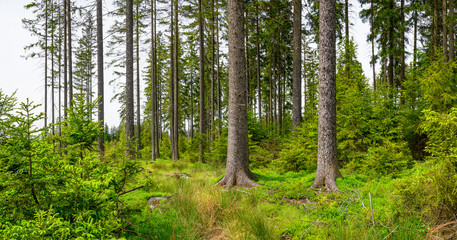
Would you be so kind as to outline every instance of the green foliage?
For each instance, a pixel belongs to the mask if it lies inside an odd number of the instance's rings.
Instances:
[[[308,122],[304,122],[298,127],[294,133],[295,137],[290,138],[285,140],[282,149],[279,154],[280,157],[275,160],[274,159],[272,164],[280,171],[311,171],[316,169],[317,165],[317,138],[318,134],[317,130],[317,115]]]

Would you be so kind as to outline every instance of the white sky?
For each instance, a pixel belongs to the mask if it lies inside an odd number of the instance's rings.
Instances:
[[[21,20],[24,18],[32,18],[31,11],[25,10],[24,6],[32,1],[30,0],[0,0],[0,29],[3,29],[3,33],[0,39],[0,87],[7,95],[17,90],[16,96],[20,102],[24,101],[28,98],[37,104],[44,104],[44,69],[44,61],[35,59],[26,59],[20,56],[25,55],[24,47],[29,44],[35,42],[36,38],[23,28]],[[371,46],[366,41],[366,37],[369,30],[368,24],[363,24],[359,18],[358,13],[360,6],[357,0],[350,0],[353,6],[351,8],[351,20],[354,25],[350,28],[350,33],[356,40],[358,44],[358,58],[362,63],[366,76],[371,80],[371,69],[369,63],[371,56]],[[109,102],[113,93],[113,87],[109,86],[108,82],[112,77],[108,70],[105,74],[105,121],[111,126],[117,126],[119,123],[118,109],[120,104]],[[110,26],[105,26],[103,30],[107,30]],[[43,112],[43,106],[39,109]],[[109,3],[109,0],[104,3]],[[48,101],[49,106],[51,101]],[[107,52],[105,47],[105,53]]]

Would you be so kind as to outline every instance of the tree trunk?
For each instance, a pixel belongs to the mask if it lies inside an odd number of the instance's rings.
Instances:
[[[341,177],[337,163],[336,119],[336,42],[335,31],[336,25],[335,10],[336,0],[320,0],[319,19],[319,86],[318,137],[318,153],[316,177],[311,187],[315,189],[324,186],[330,191],[335,192],[339,190],[336,184],[336,178]]]
[[[53,135],[55,135],[55,125],[54,127],[55,121],[55,97],[54,93],[55,89],[55,83],[54,64],[55,66],[54,59],[55,52],[54,49],[54,38],[55,28],[53,23],[51,30],[52,30],[51,37],[51,52],[50,50],[51,56],[51,120],[52,128],[51,126],[52,134]],[[50,1],[51,13],[51,19],[54,20],[54,7],[53,2],[52,0]],[[54,139],[53,142],[54,144]]]
[[[100,129],[98,141],[98,148],[101,155],[104,156],[105,149],[104,144],[104,74],[103,37],[103,21],[102,4],[102,0],[97,0],[97,4],[96,8],[97,14],[97,59],[98,95],[99,100],[98,111],[98,120],[100,125]]]
[[[388,42],[389,40],[389,57],[388,74],[389,82],[391,87],[395,87],[394,78],[394,55],[393,51],[394,47],[394,22],[391,18],[389,21]],[[390,5],[389,7],[393,12],[394,8],[394,0],[390,0]]]
[[[127,0],[126,3],[126,104],[125,108],[126,118],[126,139],[127,143],[126,154],[127,157],[132,160],[135,158],[134,149],[134,116],[133,85],[133,0]]]
[[[205,150],[205,139],[204,134],[205,136],[207,132],[206,119],[205,96],[206,89],[205,86],[204,62],[204,22],[202,8],[202,0],[198,0],[199,16],[199,45],[200,51],[199,55],[200,65],[200,103],[199,101],[200,107],[200,135],[201,135],[199,147],[200,150],[199,155],[199,162],[205,162],[204,152]]]
[[[73,78],[72,59],[72,34],[71,15],[71,0],[67,0],[67,14],[68,20],[67,18],[68,30],[68,58],[68,64],[69,84],[69,102],[71,108],[73,105]]]
[[[68,97],[68,59],[67,50],[68,52],[67,45],[67,28],[68,30],[67,23],[67,16],[66,18],[67,10],[67,1],[69,0],[63,0],[64,10],[64,16],[63,21],[64,19],[64,48],[63,52],[64,60],[64,115],[65,119],[67,117]]]
[[[220,68],[220,57],[219,28],[219,17],[218,4],[218,0],[216,0],[216,24],[217,30],[216,34],[217,48],[217,56],[216,54],[217,62],[217,76],[216,74],[217,82],[217,91],[218,97],[217,97],[218,117],[218,133],[219,137],[221,136],[222,128],[222,108],[221,101],[222,96],[221,91]]]
[[[433,0],[433,33],[432,37],[433,45],[433,51],[436,51],[438,46],[438,9],[438,0]]]
[[[302,98],[301,91],[301,33],[301,18],[302,6],[301,0],[294,0],[293,21],[293,83],[293,111],[292,115],[293,119],[292,131],[295,131],[296,127],[301,123],[302,119],[302,109],[301,102]]]
[[[228,0],[228,27],[229,63],[229,91],[228,138],[227,161],[226,172],[222,180],[218,181],[220,185],[224,185],[228,187],[233,186],[256,186],[257,184],[249,179],[253,175],[248,166],[249,156],[247,117],[246,87],[247,82],[245,78],[245,58],[244,39],[243,35],[244,33],[243,0]]]
[[[156,40],[155,17],[155,8],[156,0],[152,0],[151,3],[151,50],[152,54],[151,75],[151,83],[152,87],[151,92],[151,127],[152,133],[151,137],[152,153],[152,161],[155,161],[157,157],[156,141],[158,141],[158,136],[157,127],[158,123],[157,112],[157,97],[156,90],[157,92],[156,67],[155,55],[156,53]]]
[[[448,48],[447,43],[447,0],[443,0],[442,3],[442,10],[443,32],[443,57],[446,61],[448,57],[448,51],[447,53]]]
[[[350,61],[349,56],[349,9],[349,5],[348,0],[345,0],[345,57],[346,61],[345,66],[346,78],[349,80],[350,75],[349,62]]]
[[[137,152],[137,159],[141,158],[140,149],[141,151],[141,123],[140,102],[140,76],[139,49],[140,45],[139,44],[139,12],[139,1],[137,1],[136,4],[136,58],[136,108],[137,111],[136,116],[136,123],[137,127],[136,130],[136,134],[137,148],[136,146]]]
[[[45,48],[44,46],[45,54],[45,78],[44,91],[45,89],[44,96],[44,122],[44,127],[46,128],[48,124],[47,123],[47,113],[48,105],[47,107],[48,92],[47,94],[48,86],[48,60],[48,7],[48,0],[45,0],[45,37],[44,35],[45,41]]]
[[[401,29],[400,52],[400,76],[399,85],[401,90],[400,101],[400,105],[404,105],[405,101],[404,96],[404,91],[405,71],[406,67],[405,60],[405,26],[405,17],[404,0],[401,0],[400,12],[401,22]]]
[[[449,60],[452,61],[454,60],[454,56],[455,52],[454,47],[454,0],[449,0]]]
[[[260,40],[259,36],[260,32],[259,27],[259,14],[260,16],[258,5],[259,7],[259,4],[257,0],[256,1],[256,53],[257,67],[256,65],[257,79],[258,105],[259,117],[259,121],[261,124],[262,120],[262,107],[261,94],[262,96],[261,87],[260,74],[261,70],[260,59]],[[301,1],[299,1],[300,5],[300,26],[301,24]],[[301,25],[300,28],[301,30]]]
[[[175,161],[179,160],[178,138],[179,136],[178,107],[178,95],[179,91],[178,86],[178,48],[179,40],[178,17],[178,0],[174,0],[174,23],[175,25],[174,30],[175,32],[174,37],[174,55],[173,53],[174,59],[174,69],[173,74],[174,72],[173,83],[174,94],[173,105],[173,114],[174,112],[173,119],[173,129],[174,127],[173,135],[174,133],[173,139],[172,160]]]
[[[370,19],[371,26],[370,26],[372,38],[371,36],[372,57],[372,63],[373,81],[373,87],[375,91],[377,89],[376,82],[376,73],[375,66],[376,68],[375,52],[374,33],[374,14],[372,13],[371,12]],[[371,9],[374,9],[374,0],[371,0]]]

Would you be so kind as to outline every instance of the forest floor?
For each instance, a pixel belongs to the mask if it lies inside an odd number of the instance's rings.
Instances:
[[[127,239],[424,239],[427,232],[427,224],[422,222],[419,217],[398,217],[398,202],[395,197],[393,184],[397,180],[385,177],[378,178],[342,171],[344,179],[338,179],[339,192],[329,194],[322,190],[314,190],[310,189],[315,173],[300,173],[290,172],[282,174],[266,169],[253,169],[258,177],[257,181],[261,186],[253,188],[225,188],[215,185],[223,175],[224,169],[198,163],[178,162],[174,163],[168,160],[160,159],[154,162],[142,160],[139,175],[129,183],[128,189],[141,185],[145,187],[121,196],[120,200],[128,214],[125,217],[130,224],[124,228],[129,234]]]

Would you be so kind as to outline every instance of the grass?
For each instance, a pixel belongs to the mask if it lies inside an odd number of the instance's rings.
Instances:
[[[392,193],[395,180],[388,178],[376,179],[353,173],[342,172],[345,178],[337,180],[340,192],[331,194],[327,194],[320,190],[308,189],[314,178],[314,173],[288,173],[282,174],[266,169],[255,169],[260,187],[248,189],[240,188],[221,188],[215,184],[224,172],[223,169],[215,168],[199,163],[176,162],[161,159],[154,162],[142,161],[140,175],[128,186],[133,188],[140,183],[146,187],[122,196],[121,199],[128,213],[125,217],[131,222],[124,234],[127,239],[419,239],[424,238],[426,225],[420,221],[417,216],[399,217],[398,212],[400,210]],[[172,196],[166,201],[162,201],[153,211],[147,203],[148,199],[155,196]],[[176,177],[175,173],[186,173],[190,178]],[[370,208],[369,192],[373,209],[374,225]]]

